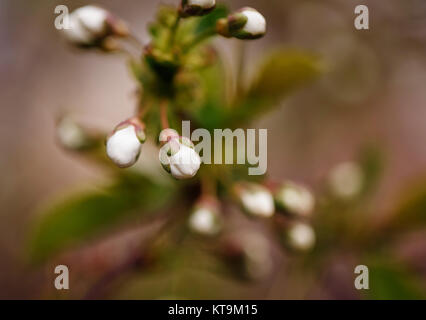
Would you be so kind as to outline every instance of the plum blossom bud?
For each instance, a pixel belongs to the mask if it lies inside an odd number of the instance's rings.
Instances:
[[[200,168],[201,163],[201,159],[197,152],[194,149],[193,143],[188,139],[184,137],[176,138],[173,131],[164,132],[164,131],[160,134],[160,138],[168,140],[168,142],[161,148],[159,156],[160,161],[164,169],[168,172],[175,178],[179,180],[188,179],[194,177]]]
[[[207,236],[212,236],[216,235],[220,232],[222,227],[222,223],[221,218],[218,212],[217,204],[214,202],[207,201],[203,201],[196,205],[194,210],[191,215],[189,221],[189,226],[192,231],[199,234]]]
[[[265,218],[273,216],[274,212],[275,212],[273,196],[268,189],[260,185],[252,183],[243,183],[245,184],[240,184],[235,187],[235,190],[238,197],[245,212],[253,216],[258,217],[265,217]]]
[[[240,39],[258,39],[262,37],[266,34],[266,21],[263,15],[256,10],[249,7],[245,7],[232,14],[226,19],[222,19],[218,21],[217,26],[217,32],[222,35],[226,37],[234,37]]]
[[[295,223],[294,225],[290,226],[287,232],[286,236],[288,244],[294,249],[300,251],[306,251],[312,249],[315,244],[316,238],[315,233],[313,229],[310,225],[303,223]]]
[[[79,150],[85,148],[88,144],[90,140],[86,133],[84,129],[71,119],[70,117],[66,116],[59,120],[57,127],[57,137],[60,144],[67,149],[72,150]]]
[[[216,5],[216,1],[214,0],[182,0],[181,4],[180,13],[182,17],[197,16],[201,16],[209,13],[210,12],[214,9]]]
[[[136,118],[132,118],[118,125],[111,135],[107,139],[106,147],[107,155],[115,164],[121,168],[126,168],[132,166],[137,160],[140,154],[142,145],[145,141],[144,125]]]
[[[315,201],[314,197],[310,191],[305,187],[301,185],[291,182],[286,182],[276,191],[275,196],[275,202],[279,208],[283,210],[288,213],[303,217],[306,217],[312,214],[315,205]]]
[[[351,162],[345,162],[338,165],[331,170],[329,177],[329,182],[330,188],[333,193],[340,198],[344,199],[348,199],[352,198],[356,196],[361,192],[363,185],[363,172],[361,167],[357,163]]]
[[[106,10],[97,6],[91,5],[86,5],[88,6],[81,7],[72,12],[69,16],[70,25],[68,29],[63,29],[64,35],[71,43],[82,46],[94,46],[98,45],[110,35],[123,36],[128,36],[128,30],[124,22],[118,19]]]

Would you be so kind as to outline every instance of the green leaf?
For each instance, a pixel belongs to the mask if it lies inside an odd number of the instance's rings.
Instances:
[[[426,227],[426,182],[421,182],[410,186],[404,193],[399,203],[390,218],[386,226],[386,231],[390,233],[398,230],[399,232],[411,229]]]
[[[321,66],[319,58],[310,53],[294,50],[282,50],[272,53],[264,62],[261,66],[253,82],[249,88],[246,95],[236,107],[233,116],[234,121],[242,123],[255,119],[260,114],[272,107],[276,107],[280,101],[296,90],[314,80],[321,73]]]
[[[420,282],[413,273],[409,271],[398,263],[394,261],[381,259],[379,260],[375,259],[367,265],[369,269],[369,290],[364,291],[366,299],[382,300],[389,299],[396,300],[419,299],[423,299],[426,297],[424,288],[419,285]]]
[[[382,153],[380,149],[376,147],[372,146],[368,146],[361,151],[359,159],[359,163],[362,169],[364,175],[364,179],[362,189],[362,196],[368,196],[372,194],[376,188],[381,178],[384,166],[384,158]]]
[[[293,91],[305,84],[311,81],[319,74],[321,69],[318,57],[306,52],[294,50],[281,50],[274,53],[267,58],[260,69],[256,78],[249,90],[248,95],[250,97],[265,100],[277,100],[281,99]]]
[[[146,178],[136,175],[127,175],[122,177],[120,182],[102,191],[86,194],[76,195],[50,208],[41,217],[33,231],[30,244],[30,258],[35,262],[42,262],[57,253],[74,245],[79,244],[98,235],[112,227],[138,217],[142,214],[152,213],[161,208],[169,200],[173,190],[156,184]]]

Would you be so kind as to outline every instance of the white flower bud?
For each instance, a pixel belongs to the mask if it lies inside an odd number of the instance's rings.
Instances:
[[[310,225],[303,223],[296,223],[290,227],[287,231],[287,235],[288,243],[292,248],[297,250],[304,251],[310,250],[315,244],[316,238],[315,233],[313,229]]]
[[[92,5],[88,5],[77,9],[69,15],[69,22],[70,24],[68,29],[63,29],[65,37],[72,43],[83,46],[91,46],[96,44],[96,42],[103,40],[109,35],[126,36],[128,33],[127,27],[123,22],[112,15],[106,10],[97,6]]]
[[[222,226],[220,217],[216,209],[212,206],[201,204],[196,207],[194,211],[191,215],[189,221],[189,226],[192,231],[199,234],[209,236],[217,235],[220,231]]]
[[[315,204],[315,200],[312,194],[306,187],[296,184],[292,182],[287,182],[278,189],[275,195],[275,201],[277,206],[289,213],[294,214],[300,216],[309,216],[313,212]]]
[[[222,20],[218,25],[218,32],[225,36],[232,36],[241,39],[256,39],[260,38],[264,36],[266,32],[266,21],[263,15],[256,10],[250,7],[246,7],[239,10],[233,14],[228,17],[226,26]]]
[[[358,195],[361,191],[363,184],[363,172],[361,167],[356,163],[350,162],[346,162],[338,165],[333,169],[331,170],[329,178],[329,184],[332,192],[337,196],[341,198],[348,199],[352,198]]]
[[[182,0],[181,7],[181,13],[184,17],[193,16],[200,16],[204,15],[208,13],[214,9],[216,5],[216,1],[214,0]]]
[[[106,36],[107,26],[106,22],[108,15],[108,11],[96,6],[89,5],[77,9],[70,14],[69,17],[70,29],[64,29],[64,33],[68,40],[74,43],[82,45],[90,45],[100,37]]]
[[[108,139],[106,145],[107,156],[118,166],[122,168],[126,168],[132,166],[137,160],[140,154],[142,144],[145,140],[145,137],[142,124],[137,122],[135,119],[131,119],[122,123],[115,129],[113,133]]]
[[[197,152],[194,149],[192,142],[188,139],[181,137],[179,139],[172,137],[169,142],[168,142],[161,148],[159,156],[160,161],[167,172],[171,173],[173,177],[179,180],[193,178],[199,170],[201,163],[201,159]]]
[[[246,184],[241,186],[237,186],[236,190],[242,205],[243,209],[249,214],[256,217],[271,217],[275,212],[273,196],[268,189],[260,185],[254,184]]]
[[[57,126],[57,136],[59,141],[62,146],[68,149],[73,150],[77,150],[85,147],[88,142],[88,138],[86,134],[83,129],[76,123],[68,117],[63,117],[59,122]]]

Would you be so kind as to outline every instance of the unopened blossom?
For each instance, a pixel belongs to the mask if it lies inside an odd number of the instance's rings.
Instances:
[[[357,163],[351,162],[345,162],[338,165],[331,170],[329,177],[329,183],[331,191],[337,196],[341,198],[348,199],[352,198],[356,196],[361,192],[363,184],[363,172],[361,167]]]
[[[185,17],[192,16],[201,16],[206,14],[210,12],[214,9],[216,5],[216,1],[214,0],[182,0],[180,13]]]
[[[88,6],[81,7],[72,12],[69,16],[69,28],[63,29],[64,34],[68,41],[77,45],[86,46],[92,46],[103,40],[110,35],[124,36],[127,35],[127,28],[123,22],[112,15],[106,10],[100,7],[92,5],[86,5]]]
[[[287,212],[299,216],[309,216],[313,212],[315,204],[315,199],[310,190],[303,186],[292,182],[286,182],[276,191],[275,196],[275,201],[278,207]]]
[[[236,186],[236,192],[238,197],[245,212],[253,216],[258,217],[271,217],[275,211],[274,200],[272,195],[268,189],[260,185],[252,183],[247,183]]]
[[[57,129],[57,137],[60,144],[64,147],[71,150],[76,150],[84,148],[88,142],[88,138],[83,128],[74,121],[69,117],[64,117],[58,122]]]
[[[217,26],[218,32],[224,36],[229,37],[234,37],[240,39],[257,39],[263,37],[266,33],[266,21],[263,15],[255,9],[249,7],[245,7],[230,15],[227,19],[223,19],[219,20]]]
[[[311,226],[307,224],[303,223],[297,223],[289,227],[287,231],[287,237],[288,243],[293,249],[302,251],[306,251],[312,249],[315,244],[316,239],[315,232]]]
[[[201,203],[196,205],[195,209],[192,213],[189,219],[189,225],[190,229],[194,232],[202,235],[211,236],[215,235],[219,233],[222,227],[221,220],[217,207],[213,204],[205,203]]]
[[[145,140],[145,135],[143,125],[138,119],[130,119],[120,124],[109,137],[106,144],[106,149],[108,157],[118,166],[122,168],[126,168],[132,166],[137,160],[140,154],[142,145]]]
[[[179,180],[188,179],[194,177],[200,168],[201,163],[201,159],[197,152],[194,149],[194,144],[188,139],[183,137],[175,138],[172,132],[171,139],[167,138],[169,141],[161,148],[159,157],[164,169],[168,172],[175,178]]]

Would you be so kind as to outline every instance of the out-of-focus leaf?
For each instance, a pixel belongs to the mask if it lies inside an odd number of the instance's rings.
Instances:
[[[383,169],[384,165],[384,161],[383,156],[380,150],[376,148],[372,147],[368,147],[361,151],[359,162],[361,167],[364,174],[364,179],[362,191],[362,195],[368,195],[372,193],[376,187],[380,179]]]
[[[365,298],[369,299],[380,300],[390,299],[395,300],[420,299],[425,299],[426,297],[424,288],[421,287],[418,280],[415,276],[399,264],[392,261],[380,259],[374,259],[367,265],[369,269],[369,290],[364,290]]]
[[[164,206],[170,198],[173,191],[169,188],[155,184],[151,181],[139,175],[125,175],[119,183],[102,191],[74,196],[51,208],[41,216],[41,220],[37,224],[30,242],[30,256],[33,261],[38,262],[45,260],[59,251],[80,243],[95,236],[111,227],[142,215],[152,213]]]
[[[256,78],[248,92],[249,97],[268,100],[278,100],[282,98],[292,91],[312,80],[319,74],[321,68],[319,58],[309,53],[293,50],[281,50],[274,53],[267,58],[261,67]]]
[[[423,183],[410,186],[403,196],[402,200],[391,216],[386,226],[386,230],[389,232],[398,231],[404,231],[408,229],[422,228],[426,227],[426,185],[423,181]]]
[[[259,113],[267,111],[269,107],[277,106],[278,102],[303,85],[307,84],[316,78],[321,72],[321,65],[318,57],[310,53],[294,50],[279,50],[268,57],[261,66],[252,84],[249,88],[246,96],[238,105],[234,117],[238,121],[242,122],[247,120],[251,120],[257,117]]]

